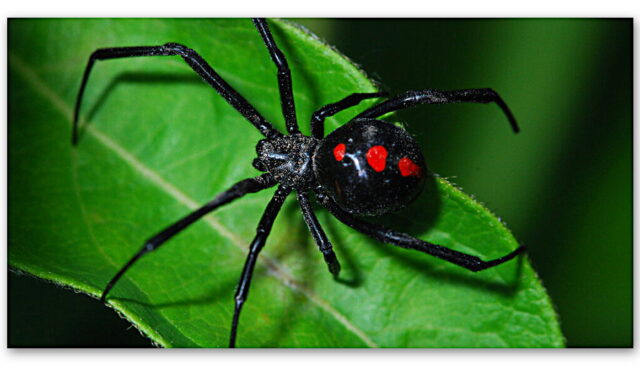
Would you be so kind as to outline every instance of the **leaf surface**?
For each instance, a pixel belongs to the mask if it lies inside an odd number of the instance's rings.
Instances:
[[[9,266],[98,297],[107,282],[150,236],[206,202],[238,180],[260,174],[250,166],[260,134],[209,87],[178,57],[134,58],[97,62],[85,93],[80,144],[76,149],[70,145],[72,108],[89,53],[100,47],[147,45],[180,42],[199,52],[220,74],[279,128],[283,128],[275,69],[252,24],[246,20],[131,20],[39,20],[11,20],[9,26]],[[248,301],[243,308],[237,346],[248,347],[558,347],[564,343],[551,302],[526,258],[476,274],[423,254],[379,243],[343,226],[320,207],[316,209],[342,263],[344,283],[334,282],[307,230],[294,197],[289,196],[257,265]],[[233,307],[233,293],[256,225],[274,189],[245,197],[207,216],[140,261],[116,284],[107,302],[155,342],[164,347],[226,347]],[[378,221],[433,242],[488,259],[503,255],[519,246],[514,237],[493,214],[441,178],[434,178],[416,204],[392,216],[381,217]],[[375,85],[347,59],[292,23],[271,20],[272,30],[292,69],[298,117],[303,133],[308,133],[311,112],[354,92],[377,92]],[[327,121],[327,134],[373,102],[366,102]]]

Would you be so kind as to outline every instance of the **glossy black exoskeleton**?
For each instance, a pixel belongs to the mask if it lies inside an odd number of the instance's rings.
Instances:
[[[156,46],[119,47],[99,49],[91,54],[81,83],[75,108],[72,141],[75,146],[78,140],[78,115],[84,90],[94,63],[99,60],[147,56],[179,56],[265,137],[256,147],[258,156],[252,165],[264,174],[238,182],[201,207],[148,239],[138,251],[114,276],[107,284],[101,296],[102,303],[115,284],[132,265],[145,254],[154,250],[206,214],[249,193],[253,193],[279,185],[260,220],[236,289],[229,347],[235,346],[239,318],[242,307],[247,298],[255,264],[286,197],[292,192],[296,193],[303,217],[332,274],[337,277],[340,271],[340,266],[331,244],[315,216],[308,195],[313,192],[321,204],[341,222],[377,240],[405,248],[421,251],[473,271],[484,270],[512,259],[525,250],[523,246],[499,258],[487,261],[359,219],[355,215],[379,215],[402,208],[416,198],[423,188],[426,166],[417,143],[406,131],[390,123],[376,119],[387,113],[421,104],[438,104],[463,102],[484,103],[496,103],[508,117],[514,131],[518,130],[514,117],[497,93],[490,89],[471,89],[451,91],[424,90],[410,91],[379,103],[361,113],[346,124],[324,138],[324,119],[355,105],[364,100],[387,96],[383,93],[354,93],[337,102],[325,106],[316,111],[311,118],[312,137],[304,135],[298,130],[290,72],[286,58],[276,44],[265,20],[255,18],[254,23],[277,69],[281,104],[288,136],[277,130],[243,97],[236,91],[195,51],[183,45],[172,43]]]
[[[324,192],[345,211],[357,215],[380,215],[400,209],[415,199],[423,189],[426,170],[424,159],[417,142],[404,130],[388,122],[372,119],[357,119],[337,129],[322,140],[315,153],[313,160],[315,175]]]

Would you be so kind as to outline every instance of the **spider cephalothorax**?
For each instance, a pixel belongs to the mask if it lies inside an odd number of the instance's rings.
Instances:
[[[121,47],[100,49],[91,54],[81,83],[75,108],[72,143],[77,144],[78,113],[86,84],[95,61],[118,58],[148,56],[179,56],[257,129],[265,138],[256,145],[257,156],[252,165],[264,174],[240,181],[204,205],[148,239],[137,252],[114,276],[107,284],[100,298],[103,302],[113,286],[139,258],[155,249],[206,214],[249,193],[253,193],[279,185],[260,220],[236,290],[229,347],[235,346],[239,318],[242,307],[247,298],[255,264],[270,232],[274,221],[288,195],[295,191],[305,221],[323,256],[329,270],[336,278],[339,274],[340,266],[328,238],[316,218],[309,199],[309,193],[314,193],[320,203],[341,222],[379,241],[427,253],[473,271],[484,270],[512,259],[525,250],[523,246],[499,258],[487,261],[380,226],[358,219],[355,215],[379,215],[402,208],[415,199],[423,189],[426,167],[421,151],[413,138],[401,128],[377,118],[387,113],[421,104],[438,104],[463,102],[482,103],[496,103],[506,114],[514,131],[518,130],[514,117],[497,93],[490,89],[470,89],[450,91],[424,90],[407,92],[376,104],[325,137],[324,132],[324,119],[368,99],[384,97],[385,93],[354,93],[336,102],[322,107],[311,116],[311,136],[301,135],[297,124],[290,71],[285,57],[276,44],[265,20],[255,18],[254,23],[277,69],[281,104],[288,135],[283,134],[272,126],[253,106],[236,91],[195,51],[183,45],[172,43],[156,46]]]
[[[318,144],[320,141],[311,137],[299,133],[291,135],[278,137],[271,139],[264,139],[259,141],[256,147],[256,151],[258,156],[253,163],[254,167],[259,170],[271,174],[278,183],[299,190],[304,190],[308,189],[315,179],[312,165],[312,159]]]

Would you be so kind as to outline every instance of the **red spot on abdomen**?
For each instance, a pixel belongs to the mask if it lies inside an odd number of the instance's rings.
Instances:
[[[338,161],[342,161],[345,155],[346,149],[346,148],[345,144],[341,143],[337,145],[336,145],[333,151],[334,158]]]
[[[406,157],[403,158],[398,161],[398,167],[402,176],[406,177],[409,176],[413,176],[420,177],[421,173],[421,168],[410,159]]]
[[[366,156],[368,164],[377,172],[380,172],[384,170],[386,165],[386,160],[388,153],[385,147],[381,146],[373,146],[367,151]]]

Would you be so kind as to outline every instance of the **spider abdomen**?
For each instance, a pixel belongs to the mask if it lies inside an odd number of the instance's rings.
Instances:
[[[416,198],[423,189],[426,170],[425,162],[417,142],[404,130],[388,122],[371,119],[359,119],[351,122],[337,129],[320,142],[313,157],[313,165],[316,179],[326,193],[339,205],[348,212],[359,215],[381,215],[404,207]]]

